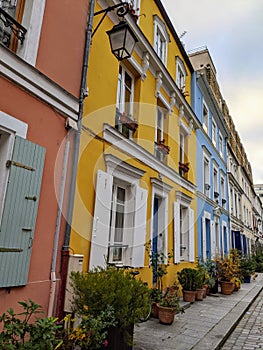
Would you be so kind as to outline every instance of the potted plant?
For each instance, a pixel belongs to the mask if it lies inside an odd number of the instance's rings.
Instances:
[[[191,268],[184,268],[179,272],[177,273],[178,279],[183,289],[183,299],[184,301],[193,303],[195,300],[196,289],[197,287],[196,282],[199,274],[198,270]]]
[[[165,140],[164,139],[157,142],[155,142],[155,144],[158,150],[160,150],[163,154],[167,155],[165,154],[169,154],[170,150],[170,147],[169,146],[165,144]]]
[[[76,272],[72,272],[73,299],[72,301],[74,312],[78,315],[87,317],[90,316],[96,318],[100,316],[103,311],[110,307],[114,311],[113,318],[116,326],[110,326],[107,330],[108,349],[120,350],[131,349],[134,325],[136,324],[148,314],[149,306],[149,289],[140,278],[134,278],[130,272],[124,269],[111,266],[106,268],[97,268],[91,271],[84,273]]]
[[[179,297],[177,293],[174,288],[167,288],[167,289],[163,297],[159,303],[158,302],[158,307],[159,311],[158,315],[160,323],[170,325],[173,323],[175,314],[180,312],[182,313],[184,312],[182,307],[180,306],[179,301]]]
[[[251,277],[255,272],[255,263],[252,258],[247,257],[243,257],[240,261],[240,271],[242,280],[246,283],[250,283],[251,279]]]
[[[200,301],[202,301],[206,296],[205,276],[205,272],[204,269],[200,269],[199,267],[198,272],[198,273],[196,277],[196,293],[195,300]]]
[[[221,286],[221,293],[227,295],[231,294],[233,292],[234,288],[234,278],[239,276],[239,261],[233,253],[230,253],[228,256],[217,258],[216,261],[219,278]]]
[[[161,291],[157,288],[152,288],[150,291],[151,309],[151,316],[155,318],[158,318],[158,304],[162,299],[162,291]]]

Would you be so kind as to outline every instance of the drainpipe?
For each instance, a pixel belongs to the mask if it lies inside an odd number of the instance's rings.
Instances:
[[[58,205],[58,210],[56,222],[56,226],[54,240],[53,252],[52,256],[51,275],[51,281],[50,292],[48,312],[48,317],[51,317],[53,315],[54,299],[55,301],[56,283],[57,282],[56,275],[56,267],[57,257],[58,245],[59,235],[61,223],[62,208],[65,190],[65,186],[66,180],[69,152],[70,143],[67,139],[65,146],[64,157],[63,161],[62,174],[60,190],[60,195]]]
[[[88,21],[86,31],[86,38],[84,54],[83,60],[82,75],[80,90],[79,108],[78,123],[78,131],[74,131],[74,144],[75,144],[73,156],[73,164],[72,169],[70,190],[69,197],[69,204],[67,218],[66,228],[64,240],[64,244],[62,248],[61,267],[61,281],[60,296],[58,312],[59,313],[58,317],[62,318],[63,314],[65,294],[67,275],[69,255],[70,234],[72,226],[73,210],[76,184],[76,180],[78,165],[80,142],[80,138],[81,132],[84,102],[85,97],[87,97],[87,83],[88,63],[90,51],[92,31],[92,27],[94,15],[95,0],[90,0],[90,5],[89,10]]]

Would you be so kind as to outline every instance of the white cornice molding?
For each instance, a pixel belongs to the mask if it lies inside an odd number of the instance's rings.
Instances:
[[[49,104],[67,117],[77,121],[78,120],[79,104],[79,100],[35,68],[27,63],[12,52],[0,44],[0,75],[4,76],[40,99]]]
[[[149,152],[142,147],[131,140],[126,138],[114,128],[108,124],[104,124],[104,130],[103,135],[104,139],[114,145],[118,149],[132,157],[133,157],[139,160],[156,171],[163,176],[164,176],[178,185],[192,193],[195,193],[196,186],[190,182],[184,179],[174,170],[158,160]]]

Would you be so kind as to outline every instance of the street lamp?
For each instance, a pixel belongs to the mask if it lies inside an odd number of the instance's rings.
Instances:
[[[120,23],[114,26],[111,30],[107,31],[107,33],[109,37],[111,48],[112,53],[116,56],[119,61],[123,60],[123,59],[131,57],[132,52],[137,41],[138,41],[136,37],[126,22],[122,21]]]
[[[115,25],[112,29],[106,32],[108,34],[112,53],[114,54],[119,61],[122,61],[123,59],[131,57],[131,55],[137,41],[138,41],[135,35],[132,31],[129,26],[126,22],[122,20],[119,24]],[[117,13],[118,16],[123,18],[127,14],[129,10],[129,3],[125,2],[107,8],[98,12],[94,13],[94,16],[104,13],[104,14],[97,26],[92,33],[92,37],[93,37],[98,28],[106,16],[108,12],[112,11],[113,9],[118,8]]]

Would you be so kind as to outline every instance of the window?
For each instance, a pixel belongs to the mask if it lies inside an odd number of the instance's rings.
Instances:
[[[167,110],[159,105],[157,105],[156,118],[155,140],[155,157],[161,161],[164,161],[169,152],[169,148],[167,144],[168,140],[167,139],[167,134],[166,132],[168,127],[167,124],[167,114],[168,114]]]
[[[219,135],[219,152],[222,157],[223,157],[223,138],[220,132]]]
[[[207,196],[209,196],[210,192],[210,181],[209,176],[210,178],[209,165],[209,159],[205,156],[204,155],[203,164],[203,178],[204,194]]]
[[[189,167],[188,156],[188,137],[191,133],[190,128],[185,125],[181,122],[179,131],[180,129],[179,139],[180,143],[179,148],[179,174],[185,178],[189,177],[188,176]]]
[[[216,145],[217,137],[215,136],[217,136],[216,132],[217,130],[216,125],[214,121],[212,121],[212,141],[215,147]]]
[[[1,13],[0,20],[0,41],[6,46],[15,52],[18,44],[18,37],[13,34],[12,29],[13,24],[15,31],[16,29],[20,30],[19,25],[21,23],[25,4],[25,0],[2,0],[0,3],[0,8],[6,13]],[[14,18],[15,22],[12,21]],[[10,22],[11,25],[9,25],[9,20]],[[15,23],[18,22],[18,25]]]
[[[223,176],[222,176],[220,180],[220,190],[221,194],[222,206],[224,209],[226,206],[226,197],[225,192],[226,194],[225,189],[225,180]]]
[[[203,126],[204,130],[208,133],[209,125],[209,118],[208,109],[205,103],[203,103]]]
[[[181,192],[177,192],[178,201],[174,203],[174,262],[177,263],[181,261],[194,261],[195,257],[194,240],[194,211],[190,208],[191,198]]]
[[[186,70],[183,61],[178,57],[176,57],[176,83],[180,90],[184,93],[185,91],[185,86],[186,74]]]
[[[99,170],[97,174],[96,194],[90,254],[90,269],[99,266],[105,266],[106,261],[137,267],[144,267],[144,247],[146,236],[146,215],[147,191],[139,186],[139,180],[145,172],[132,166],[109,154],[104,157],[107,168],[107,173],[103,171]]]
[[[154,17],[154,48],[157,54],[163,63],[166,65],[167,57],[168,46],[168,42],[170,41],[168,32],[167,31],[165,24],[156,14]]]
[[[155,178],[151,178],[152,190],[152,215],[151,240],[152,244],[151,248],[154,255],[162,252],[167,259],[168,245],[168,199],[169,193],[172,187],[161,181]],[[157,276],[153,276],[153,283],[157,283]]]
[[[0,112],[0,184],[1,182],[0,193],[1,202],[0,211],[0,247],[3,251],[0,255],[0,288],[25,285],[27,282],[36,220],[45,154],[45,149],[25,139],[27,128],[26,124],[12,117]]]
[[[217,200],[218,200],[219,193],[218,192],[218,172],[216,168],[214,166],[213,173],[213,179],[214,195],[214,199]]]
[[[35,65],[37,56],[39,43],[42,24],[45,8],[45,2],[42,0],[0,0],[0,41],[6,46],[16,53],[30,64]],[[12,33],[10,25],[6,26],[5,22],[12,25],[14,29],[19,31],[18,38]],[[7,16],[4,14],[7,13]]]
[[[120,64],[118,78],[117,94],[116,113],[116,125],[118,129],[125,137],[130,138],[132,137],[133,133],[131,126],[134,121],[133,114],[134,90],[134,78],[128,70]],[[129,122],[125,122],[125,118]]]

